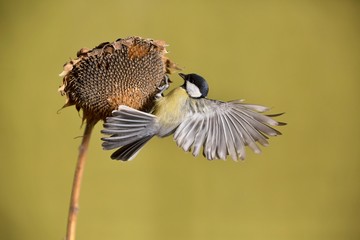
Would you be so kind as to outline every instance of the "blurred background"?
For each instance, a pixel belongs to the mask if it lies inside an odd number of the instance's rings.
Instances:
[[[257,156],[249,151],[246,161],[208,161],[202,157],[194,158],[177,147],[171,138],[152,140],[133,161],[124,163],[110,160],[110,153],[101,149],[101,124],[97,125],[92,138],[81,194],[77,239],[132,239],[136,240],[181,239],[233,240],[238,239],[308,239],[360,239],[360,94],[360,1],[195,1],[191,0],[173,1],[70,1],[19,0],[0,2],[1,51],[0,58],[1,163],[0,172],[0,240],[64,239],[72,180],[82,132],[81,117],[73,107],[57,112],[66,101],[57,91],[63,80],[58,76],[64,63],[75,56],[81,47],[92,48],[102,42],[133,35],[164,40],[169,44],[169,57],[187,72],[195,72],[204,76],[210,84],[209,98],[224,100],[244,98],[247,102],[262,104],[273,107],[272,113],[287,112],[279,120],[288,122],[288,126],[280,128],[284,136],[270,139],[270,146]],[[180,85],[183,81],[176,75],[172,75],[173,87]]]

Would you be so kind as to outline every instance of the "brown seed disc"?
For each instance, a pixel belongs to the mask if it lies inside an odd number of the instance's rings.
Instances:
[[[126,105],[141,110],[148,111],[152,108],[155,96],[159,91],[158,87],[162,86],[166,74],[177,68],[169,59],[165,57],[166,51],[164,41],[156,41],[149,39],[143,39],[139,37],[130,37],[125,39],[120,39],[111,43],[103,43],[91,50],[83,48],[77,52],[78,58],[69,62],[64,65],[64,71],[59,75],[63,77],[63,84],[59,89],[62,95],[66,95],[67,99],[66,103],[64,107],[75,105],[77,110],[83,109],[83,120],[96,122],[110,116],[112,111],[118,108],[119,105]]]

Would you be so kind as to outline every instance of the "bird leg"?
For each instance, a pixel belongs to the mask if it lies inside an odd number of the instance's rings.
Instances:
[[[155,98],[158,99],[162,97],[163,97],[163,92],[167,90],[169,88],[171,81],[167,75],[166,74],[163,80],[164,84],[158,87],[157,87],[160,91],[156,94]]]

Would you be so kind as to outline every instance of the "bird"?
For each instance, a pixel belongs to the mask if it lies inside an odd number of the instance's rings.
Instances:
[[[263,146],[268,146],[268,136],[276,136],[282,134],[273,127],[287,125],[272,118],[284,114],[263,115],[269,108],[261,105],[249,104],[240,99],[226,102],[207,98],[209,87],[207,81],[200,75],[193,73],[187,74],[179,73],[184,82],[181,86],[177,87],[164,96],[163,93],[164,89],[157,95],[153,109],[149,112],[140,111],[125,105],[120,105],[118,109],[113,111],[111,116],[106,118],[101,133],[108,136],[102,138],[102,146],[104,150],[118,149],[111,155],[111,159],[126,161],[134,159],[147,142],[155,136],[163,138],[172,135],[177,145],[187,152],[191,152],[194,157],[198,156],[201,150],[205,158],[209,160],[220,159],[226,160],[229,155],[235,161],[245,159],[246,154],[245,147],[249,147],[256,153],[262,152],[256,142]]]

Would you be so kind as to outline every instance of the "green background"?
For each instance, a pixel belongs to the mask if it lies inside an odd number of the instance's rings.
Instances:
[[[56,91],[63,80],[58,76],[65,62],[76,56],[76,51],[83,47],[93,47],[102,42],[133,35],[164,40],[169,44],[170,58],[184,69],[185,73],[195,72],[204,76],[210,84],[209,98],[228,100],[243,98],[250,102],[273,107],[272,113],[287,112],[280,119],[289,125],[280,129],[284,135],[270,140],[271,145],[258,155],[249,152],[244,162],[222,161],[208,161],[202,157],[194,158],[177,147],[171,138],[152,140],[133,161],[125,163],[109,160],[110,152],[101,150],[101,124],[97,125],[92,137],[81,197],[77,239],[205,239],[209,240],[262,239],[311,239],[360,239],[360,94],[360,1],[197,1],[193,0],[171,1],[70,1],[20,0],[0,2],[1,51],[0,56],[0,107],[1,115],[0,162],[0,239],[64,239],[68,206],[75,162],[82,132],[81,117],[72,106],[57,113],[66,100]],[[174,74],[172,87],[182,84],[182,80]]]

